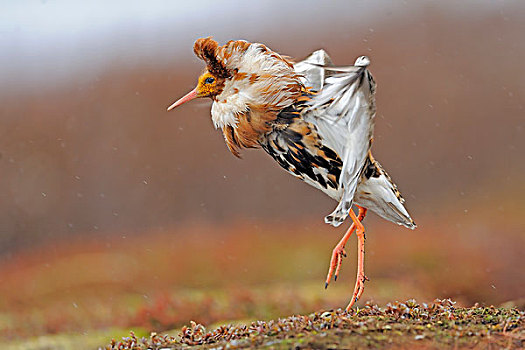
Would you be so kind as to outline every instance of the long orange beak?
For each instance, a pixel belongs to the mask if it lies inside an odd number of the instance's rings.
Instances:
[[[197,88],[195,88],[184,96],[171,105],[167,108],[167,111],[169,111],[197,97]]]

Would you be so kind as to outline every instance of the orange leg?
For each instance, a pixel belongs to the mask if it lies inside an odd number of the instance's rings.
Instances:
[[[337,280],[342,264],[342,258],[347,256],[344,248],[353,231],[355,230],[356,226],[354,221],[343,237],[333,250],[330,265],[325,284],[325,289],[327,288],[335,271],[334,281],[338,281]],[[358,206],[359,210],[358,218],[359,222],[363,220],[366,214],[367,209]],[[349,211],[352,215],[354,214],[352,210]]]
[[[364,250],[365,236],[364,227],[352,211],[350,211],[350,216],[356,226],[356,233],[358,240],[358,262],[357,275],[356,282],[353,295],[351,300],[346,309],[348,312],[354,304],[360,298],[364,291],[364,282],[368,280],[364,273]],[[366,208],[365,211],[366,214]]]

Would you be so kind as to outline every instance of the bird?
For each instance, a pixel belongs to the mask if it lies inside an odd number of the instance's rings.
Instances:
[[[369,210],[387,220],[414,230],[417,226],[403,204],[404,200],[395,184],[385,170],[373,156],[371,150],[376,109],[376,83],[369,70],[370,60],[367,56],[359,56],[351,66],[336,66],[323,48],[315,51],[302,61],[297,62],[272,50],[263,44],[249,42],[245,40],[232,40],[220,46],[212,37],[196,39],[193,48],[195,55],[205,62],[206,67],[198,78],[196,87],[168,107],[169,111],[196,98],[212,98],[211,118],[216,129],[221,129],[228,149],[233,155],[240,158],[242,148],[261,148],[289,173],[323,192],[338,203],[334,211],[325,217],[326,223],[338,228],[348,217],[351,224],[332,251],[329,267],[324,287],[328,287],[333,277],[335,282],[341,270],[343,258],[347,256],[345,247],[354,230],[357,237],[357,275],[353,293],[346,309],[350,310],[363,294],[364,284],[368,279],[364,272],[365,229],[362,222]]]

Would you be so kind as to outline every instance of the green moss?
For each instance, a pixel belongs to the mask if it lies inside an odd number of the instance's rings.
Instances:
[[[111,350],[131,349],[136,350],[159,346],[171,349],[194,347],[202,349],[224,347],[246,348],[253,347],[277,349],[302,348],[381,348],[388,346],[405,348],[414,345],[433,348],[464,347],[472,347],[481,344],[491,344],[497,347],[520,348],[525,345],[525,313],[516,309],[509,309],[489,307],[456,308],[455,303],[449,300],[437,300],[431,304],[419,304],[412,300],[402,303],[388,304],[382,308],[369,303],[363,308],[346,312],[341,310],[318,312],[304,316],[294,316],[267,322],[257,321],[248,324],[224,325],[208,332],[204,326],[192,322],[189,326],[183,327],[179,337],[153,335],[148,338],[139,339],[133,334],[119,342],[113,342],[105,348]]]

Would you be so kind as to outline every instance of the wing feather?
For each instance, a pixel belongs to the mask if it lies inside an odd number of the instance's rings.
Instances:
[[[354,66],[342,67],[334,67],[328,55],[320,49],[304,60],[295,65],[296,72],[303,76],[305,86],[310,86],[316,93],[312,98],[303,118],[317,127],[319,134],[327,145],[335,150],[341,156],[343,163],[340,184],[343,188],[343,194],[336,209],[325,218],[325,222],[337,227],[345,220],[352,205],[355,193],[372,142],[375,112],[375,83],[372,76],[367,68],[370,62],[368,58],[364,56],[358,58]]]

